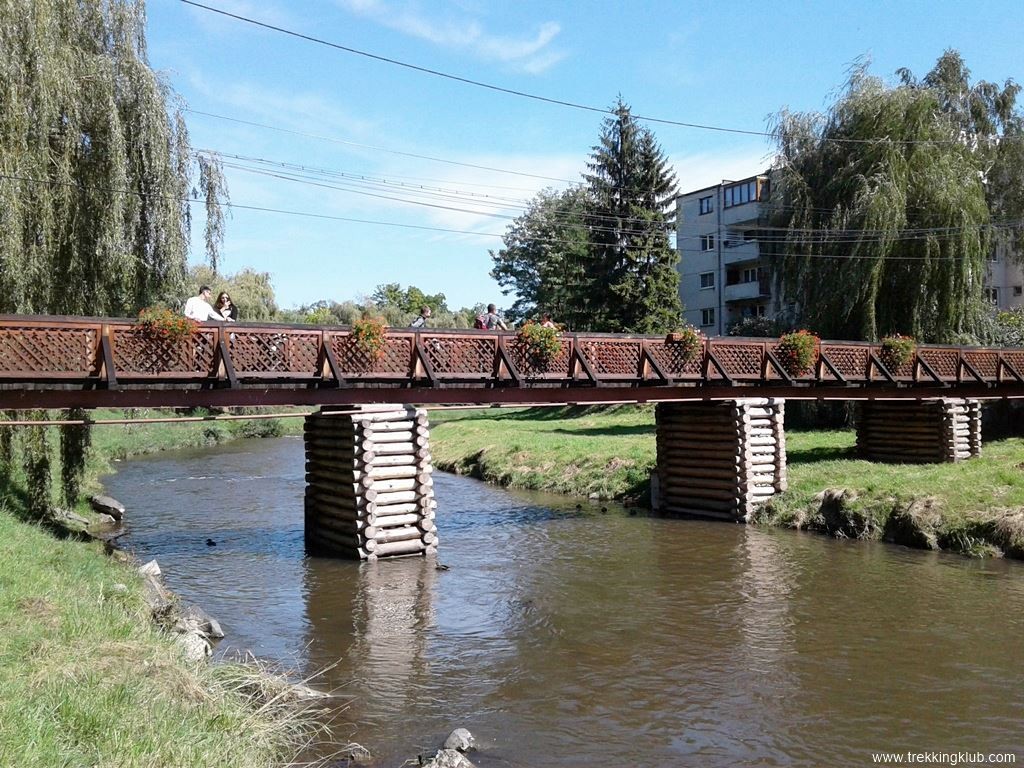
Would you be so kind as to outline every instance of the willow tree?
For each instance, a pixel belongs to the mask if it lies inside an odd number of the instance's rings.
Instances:
[[[156,301],[179,301],[183,293],[190,220],[188,202],[196,167],[180,108],[167,84],[147,64],[143,0],[0,0],[0,313],[128,315]],[[216,161],[205,158],[197,182],[208,191],[207,246],[214,265],[224,218],[215,198],[225,192]],[[41,488],[44,462],[36,455],[28,472]],[[32,451],[47,450],[35,437],[24,446]],[[80,437],[65,441],[67,446],[84,444]],[[76,462],[74,450],[65,450],[65,458]]]
[[[773,170],[769,220],[779,229],[765,237],[776,258],[776,272],[783,294],[797,303],[804,323],[821,333],[834,338],[876,339],[888,333],[908,333],[924,341],[951,341],[973,335],[980,320],[982,280],[990,247],[990,214],[984,181],[984,160],[944,106],[938,89],[917,85],[889,86],[859,68],[853,74],[846,89],[824,115],[781,112],[774,130],[779,152]]]

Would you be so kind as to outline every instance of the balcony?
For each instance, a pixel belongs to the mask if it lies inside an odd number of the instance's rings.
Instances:
[[[762,296],[761,287],[758,281],[744,283],[739,283],[732,285],[725,286],[723,294],[723,297],[726,302],[745,301],[755,300]]]
[[[723,243],[722,252],[722,257],[723,265],[727,266],[743,262],[755,261],[760,258],[760,252],[757,240],[740,241],[736,246],[728,246]]]

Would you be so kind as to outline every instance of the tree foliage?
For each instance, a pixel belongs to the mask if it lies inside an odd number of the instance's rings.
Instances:
[[[542,190],[531,202],[526,212],[511,224],[503,238],[505,248],[490,252],[494,265],[491,274],[506,294],[516,292],[517,298],[508,312],[509,318],[518,323],[546,312],[571,329],[589,328],[592,316],[588,309],[589,297],[594,288],[596,274],[588,269],[588,236],[583,219],[586,208],[586,192],[578,187],[564,191]]]
[[[428,295],[416,286],[410,286],[404,289],[399,283],[379,284],[369,299],[380,308],[394,308],[404,313],[412,313],[418,315],[423,306],[428,306],[435,315],[448,312],[445,295],[441,293]]]
[[[148,67],[144,34],[145,16],[143,0],[6,0],[0,3],[0,188],[0,312],[47,312],[64,314],[129,315],[155,300],[179,295],[183,284],[190,221],[187,204],[194,165],[182,116],[166,83]],[[201,188],[221,195],[225,189],[214,159],[205,159],[200,180]],[[214,204],[207,239],[213,261],[222,231],[219,207]]]
[[[670,245],[671,213],[676,193],[676,179],[651,131],[638,123],[631,115],[630,108],[619,99],[611,117],[605,119],[598,144],[593,147],[587,175],[588,203],[585,218],[589,235],[590,268],[597,279],[587,308],[605,331],[646,332],[667,331],[679,323],[682,310],[678,295],[678,253]]]
[[[148,303],[178,301],[183,290],[190,222],[188,201],[194,164],[183,119],[173,93],[146,61],[144,0],[0,0],[0,313],[39,313],[131,316]],[[28,488],[42,517],[50,510],[50,452],[44,428],[33,427],[23,431],[22,444]],[[206,156],[200,164],[197,195],[207,196],[207,252],[214,266],[223,231],[223,213],[218,201],[227,194],[216,158]],[[77,496],[89,439],[85,427],[63,428],[61,446],[63,491],[69,503]]]
[[[598,144],[593,147],[582,187],[561,192],[546,190],[536,196],[526,213],[514,221],[504,237],[505,247],[491,254],[494,262],[492,274],[506,294],[514,292],[519,296],[510,313],[519,320],[545,312],[574,330],[642,332],[666,331],[680,324],[681,308],[678,296],[677,252],[669,245],[676,180],[652,132],[640,125],[620,98],[611,116],[603,122]]]
[[[957,55],[949,51],[920,83],[904,71],[903,84],[893,87],[867,74],[865,65],[855,68],[845,90],[824,116],[781,112],[774,129],[778,148],[767,220],[779,230],[766,237],[783,293],[800,307],[804,322],[827,337],[876,339],[888,334],[905,333],[927,342],[975,339],[984,320],[979,301],[986,258],[992,249],[992,214],[1015,206],[1014,196],[993,188],[993,174],[1002,174],[1012,154],[987,137],[992,129],[1019,131],[1019,118],[1013,118],[1016,85],[999,90],[984,83],[969,87],[967,71]]]

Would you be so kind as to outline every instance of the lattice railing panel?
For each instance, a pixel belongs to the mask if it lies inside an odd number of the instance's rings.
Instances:
[[[572,349],[571,341],[563,338],[561,348],[551,359],[545,362],[535,359],[528,354],[525,346],[515,338],[508,338],[506,345],[506,350],[513,364],[521,374],[527,377],[561,377],[568,376],[569,370],[569,361]]]
[[[852,346],[828,344],[821,344],[821,352],[844,378],[852,380],[865,378],[866,374],[869,352],[869,348],[865,346]],[[828,381],[829,376],[826,372],[822,377]]]
[[[112,351],[115,369],[118,375],[138,374],[143,375],[176,374],[210,375],[213,371],[213,366],[216,334],[213,330],[200,330],[187,339],[175,340],[155,338],[143,330],[132,328],[112,330]]]
[[[440,336],[421,336],[421,341],[425,356],[437,375],[456,375],[461,374],[469,376],[490,375],[493,371],[497,345],[497,337],[456,337]]]
[[[647,349],[650,355],[667,376],[678,377],[699,376],[702,370],[703,348],[699,349],[697,354],[691,357],[686,357],[684,344],[667,342],[663,340],[648,340]]]
[[[374,356],[359,346],[346,334],[338,334],[330,338],[330,344],[340,370],[344,372],[374,374],[393,377],[405,377],[411,375],[413,336],[387,337],[379,355]]]
[[[237,374],[261,374],[270,373],[293,374],[314,374],[317,370],[320,340],[320,333],[259,331],[241,330],[225,331],[230,357]]]
[[[1024,376],[1024,351],[1006,351],[1002,353],[1004,359],[1014,370],[1019,375]],[[1008,372],[1003,378],[1010,379],[1011,377]]]
[[[0,373],[10,375],[57,373],[78,373],[87,376],[95,373],[98,328],[46,329],[7,326],[0,331]]]
[[[761,372],[763,349],[762,344],[738,343],[713,343],[710,348],[715,357],[730,376],[759,377]]]
[[[957,377],[957,370],[959,358],[958,351],[954,349],[929,349],[918,347],[918,354],[934,371],[942,379],[955,381]]]
[[[641,341],[637,339],[622,340],[606,339],[578,339],[581,354],[588,362],[596,375],[628,377],[637,375],[639,368],[640,359]]]
[[[997,374],[998,362],[998,353],[993,350],[963,350],[963,359],[967,362],[986,379],[995,379]]]

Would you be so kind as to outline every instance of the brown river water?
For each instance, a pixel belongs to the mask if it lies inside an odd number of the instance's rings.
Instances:
[[[1024,563],[925,553],[882,544],[836,541],[811,534],[690,520],[663,519],[558,497],[501,490],[467,478],[436,474],[440,557],[360,563],[307,557],[303,548],[303,445],[298,438],[238,442],[210,450],[173,452],[123,463],[105,486],[128,507],[129,532],[121,541],[144,559],[157,557],[170,587],[220,620],[227,634],[218,654],[248,650],[305,674],[329,667],[314,685],[337,693],[337,737],[365,745],[388,767],[435,749],[453,727],[468,727],[483,748],[472,757],[479,766],[867,766],[876,752],[988,753],[1013,753],[1024,766]]]

